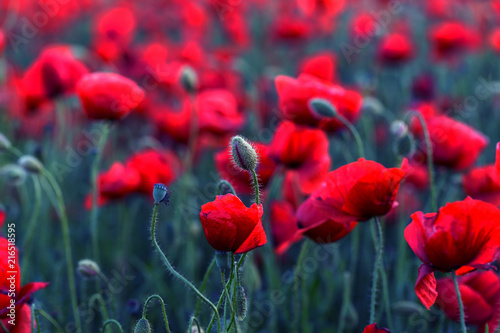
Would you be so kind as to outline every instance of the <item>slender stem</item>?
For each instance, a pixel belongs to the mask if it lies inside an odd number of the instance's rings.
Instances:
[[[149,302],[153,299],[158,299],[162,308],[162,312],[166,329],[167,332],[170,333],[170,331],[166,310],[165,304],[162,298],[158,295],[152,295],[150,296],[149,296],[144,305],[142,318],[146,319],[146,315]]]
[[[36,308],[36,304],[34,303],[32,307],[32,315],[34,319],[31,324],[31,331],[33,332],[36,327],[36,329],[37,333],[41,333],[41,330],[39,324],[39,318],[38,313]],[[6,333],[8,332],[6,331],[5,331]],[[3,328],[3,323],[2,326]]]
[[[467,331],[465,320],[464,308],[459,287],[457,276],[455,271],[454,271],[450,274],[452,274],[452,278],[454,283],[455,289],[456,294],[459,306],[460,316],[460,321],[461,331],[462,333],[466,333]]]
[[[436,212],[438,208],[437,203],[437,196],[435,186],[434,176],[433,155],[433,150],[430,136],[426,122],[424,118],[420,112],[415,111],[411,111],[406,117],[407,123],[412,116],[417,118],[422,128],[423,133],[426,146],[427,163],[428,167],[429,177],[429,182],[431,199],[431,203],[433,211]]]
[[[89,308],[91,309],[93,308],[95,303],[99,302],[100,311],[102,318],[104,322],[108,320],[109,318],[109,314],[107,310],[106,305],[102,297],[99,293],[97,293],[92,295],[89,299],[88,304],[89,302]]]
[[[109,319],[105,321],[101,330],[101,332],[104,332],[107,325],[113,324],[118,327],[119,331],[122,333],[124,332],[122,327],[120,323],[117,320],[113,319]]]
[[[223,292],[226,296],[227,300],[227,302],[229,302],[230,309],[233,314],[234,310],[233,305],[231,302],[231,297],[227,288],[225,279],[224,272],[221,271],[221,279],[223,288]]]
[[[215,255],[212,260],[205,273],[202,284],[200,290],[201,293],[203,293],[206,287],[206,286],[208,279],[209,276],[212,270],[215,265],[216,261],[215,260]],[[197,317],[199,311],[199,307],[201,303],[201,299],[198,298],[196,305],[195,310],[193,317]]]
[[[74,274],[74,265],[72,257],[71,242],[70,240],[69,225],[65,207],[63,195],[58,183],[50,172],[46,169],[42,169],[42,173],[51,186],[56,195],[58,206],[59,215],[61,223],[65,252],[67,271],[68,279],[70,290],[70,295],[74,318],[77,331],[81,332],[82,328],[79,314],[75,281]]]
[[[373,272],[372,283],[371,295],[370,310],[370,316],[369,323],[374,323],[376,314],[376,303],[378,283],[381,261],[382,261],[383,245],[384,241],[382,228],[378,217],[375,217],[375,222],[377,227],[378,235],[378,240],[376,235],[372,232],[374,244],[378,244],[377,249],[376,258]]]
[[[336,111],[334,117],[338,119],[341,123],[347,127],[354,139],[356,143],[359,157],[362,158],[365,156],[364,148],[363,147],[363,143],[358,131],[356,129],[348,120],[339,113],[337,112]]]
[[[95,261],[99,261],[98,231],[98,211],[99,213],[98,200],[99,192],[98,185],[98,180],[99,166],[102,155],[102,151],[104,147],[109,131],[109,127],[106,123],[102,128],[102,133],[97,145],[96,149],[96,153],[93,161],[91,167],[91,184],[92,206],[90,214],[91,240],[92,238],[92,254]]]
[[[155,231],[156,222],[157,222],[158,203],[154,203],[153,215],[151,225],[151,238],[154,246],[168,270],[176,277],[178,278],[187,286],[201,299],[208,305],[212,308],[217,318],[218,322],[218,332],[220,333],[221,328],[220,317],[218,312],[218,308],[207,298],[190,282],[179,273],[173,268],[165,255],[159,246],[156,240]]]
[[[349,309],[350,304],[351,300],[351,273],[349,272],[345,272],[343,278],[344,282],[343,289],[343,298],[341,310],[340,315],[339,323],[337,331],[339,333],[343,333],[345,326],[346,316]]]
[[[100,279],[103,280],[110,294],[111,301],[113,309],[114,312],[118,311],[117,310],[115,299],[113,293],[113,287],[111,284],[110,280],[100,271],[97,274]],[[115,314],[116,316],[116,313]]]
[[[199,322],[195,316],[194,316],[190,318],[189,329],[188,333],[192,333],[194,331],[192,330],[193,324],[197,324],[196,325],[198,332],[199,333],[203,332],[202,331]]]
[[[299,325],[300,318],[299,314],[301,310],[301,302],[299,294],[300,288],[300,272],[302,268],[301,266],[310,243],[310,239],[306,239],[303,244],[301,249],[297,263],[295,268],[293,280],[294,284],[293,290],[294,292],[294,312],[293,328],[293,332],[300,332]]]
[[[236,195],[235,189],[234,188],[228,181],[224,180],[220,180],[218,184],[217,193],[217,195],[220,195],[222,191],[223,186],[227,186],[232,194],[235,195]]]
[[[57,333],[63,333],[64,331],[62,327],[60,325],[55,319],[42,309],[38,309],[37,312],[48,321],[53,325],[56,330]]]
[[[35,228],[37,224],[41,202],[41,187],[40,182],[37,175],[33,174],[32,177],[35,196],[35,205],[29,222],[28,223],[28,229],[22,247],[24,251],[24,261],[22,266],[21,271],[26,272],[26,264],[27,266],[29,261],[28,259],[31,245],[31,241],[34,234]]]
[[[389,329],[394,329],[394,324],[393,324],[391,306],[389,293],[388,278],[385,270],[384,268],[383,259],[382,257],[380,267],[379,265],[381,278],[382,286],[382,290],[384,302],[385,311],[387,318]]]
[[[260,192],[258,179],[255,170],[250,170],[254,184],[255,200],[258,207],[260,203]]]
[[[0,326],[3,330],[5,333],[10,333],[10,330],[7,329],[2,321],[0,321]]]

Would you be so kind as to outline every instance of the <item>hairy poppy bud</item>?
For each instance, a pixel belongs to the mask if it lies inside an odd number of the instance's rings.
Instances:
[[[336,109],[331,103],[324,99],[320,98],[314,98],[309,102],[309,106],[312,111],[318,115],[322,117],[330,118],[334,117],[337,113]]]
[[[97,276],[100,272],[100,268],[97,263],[89,259],[83,259],[78,262],[77,268],[77,272],[83,277],[87,278],[91,278]]]
[[[26,178],[26,171],[21,167],[15,164],[8,164],[0,169],[0,176],[1,176],[5,179],[8,184],[16,186],[23,184]]]
[[[258,157],[256,152],[252,145],[240,136],[236,136],[231,139],[232,156],[234,161],[236,165],[245,170],[249,171],[253,171],[256,169],[258,161]]]
[[[247,296],[245,291],[243,287],[239,284],[236,288],[236,301],[235,308],[236,318],[238,321],[242,321],[246,318],[247,314],[248,307]]]
[[[153,193],[153,197],[155,200],[155,204],[158,204],[163,203],[168,206],[170,194],[168,190],[167,186],[161,183],[158,183],[154,185]]]
[[[36,158],[32,156],[28,155],[23,155],[25,156],[20,157],[18,161],[18,164],[25,170],[30,173],[38,174],[39,173],[43,170],[43,166],[41,162]]]
[[[11,142],[1,133],[0,134],[0,151],[4,151],[9,150],[11,146]]]
[[[192,94],[196,92],[198,88],[198,77],[195,71],[192,67],[186,65],[181,68],[180,82],[185,91],[191,94]]]
[[[151,333],[152,331],[151,326],[148,320],[144,318],[141,318],[137,323],[134,329],[134,333]]]

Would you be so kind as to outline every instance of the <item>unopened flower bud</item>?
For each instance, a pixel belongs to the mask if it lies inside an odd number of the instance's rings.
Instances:
[[[155,205],[156,204],[164,203],[167,207],[169,203],[170,194],[168,190],[167,186],[161,183],[158,183],[154,185],[153,193],[153,197],[155,201]]]
[[[27,172],[36,174],[41,173],[43,169],[43,165],[38,159],[33,156],[29,155],[25,155],[21,157],[20,157],[18,161],[18,164],[27,171]]]
[[[235,310],[236,318],[238,321],[242,321],[246,318],[247,314],[248,306],[247,296],[245,291],[243,287],[239,284],[238,284],[236,288],[236,299]]]
[[[322,98],[314,98],[310,100],[309,104],[309,108],[316,114],[321,117],[330,118],[334,117],[337,113],[335,106],[334,106],[328,101]]]
[[[100,273],[100,268],[97,263],[89,259],[83,259],[78,262],[77,267],[77,272],[83,277],[88,278],[92,278],[96,276]]]
[[[1,133],[0,134],[0,151],[5,151],[9,150],[11,146],[11,142]]]
[[[151,326],[148,320],[144,318],[141,318],[137,323],[134,329],[134,333],[151,333],[152,331]]]
[[[198,77],[195,71],[192,67],[186,65],[181,68],[180,82],[185,91],[191,94],[195,93],[197,91],[198,87]]]
[[[258,161],[258,157],[256,152],[252,145],[240,136],[236,136],[231,139],[231,143],[232,155],[234,163],[242,169],[249,171],[255,171]]]
[[[23,184],[26,178],[27,173],[26,172],[23,168],[18,165],[14,164],[8,164],[0,169],[0,176],[5,179],[8,184],[16,186]]]
[[[400,120],[396,120],[391,123],[390,128],[391,133],[398,138],[400,138],[407,135],[408,133],[408,127],[405,122],[404,122]]]

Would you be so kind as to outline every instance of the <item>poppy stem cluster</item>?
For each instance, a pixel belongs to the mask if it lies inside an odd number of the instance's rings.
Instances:
[[[466,333],[467,331],[466,325],[465,322],[465,318],[464,307],[462,299],[459,288],[458,282],[457,275],[455,271],[452,271],[451,273],[454,285],[457,298],[459,306],[460,315],[460,319],[461,333]]]

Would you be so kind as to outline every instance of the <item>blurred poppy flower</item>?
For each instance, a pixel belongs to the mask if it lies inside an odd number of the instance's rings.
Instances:
[[[149,193],[156,183],[162,183],[169,186],[180,174],[181,166],[178,157],[172,152],[168,150],[153,150],[150,149],[133,154],[127,161],[124,170],[129,170],[129,168],[136,170],[140,176],[140,183],[137,189],[138,192],[150,194]]]
[[[6,44],[6,37],[4,32],[2,31],[4,30],[0,30],[0,56],[3,52]]]
[[[379,328],[376,323],[374,323],[365,327],[364,331],[361,333],[390,333],[390,331],[388,329],[384,328]]]
[[[336,64],[335,55],[331,52],[326,51],[318,53],[303,60],[300,66],[300,73],[308,74],[330,82],[334,81],[335,77]]]
[[[415,288],[415,292],[423,304],[428,308],[433,305],[437,296],[434,271],[450,272],[455,271],[459,276],[479,268],[489,268],[492,261],[496,258],[500,243],[500,227],[497,222],[500,218],[500,210],[493,205],[468,197],[466,200],[450,203],[439,209],[438,213],[431,213],[425,214],[420,211],[411,215],[412,221],[406,228],[404,234],[406,240],[413,251],[423,263],[419,269],[419,273]]]
[[[5,221],[6,215],[5,211],[3,211],[0,207],[0,227],[1,229]]]
[[[500,28],[497,28],[490,34],[489,41],[490,46],[495,52],[500,53]]]
[[[242,127],[245,119],[244,114],[238,111],[236,100],[233,94],[227,90],[219,89],[213,89],[209,90],[206,90],[197,95],[195,108],[199,116],[200,131],[205,131],[216,135],[221,134],[225,134],[229,132],[234,132]]]
[[[35,109],[43,103],[49,100],[74,92],[76,84],[81,77],[88,72],[84,64],[75,59],[70,47],[62,46],[46,48],[26,71],[20,83],[21,90],[26,100],[26,105],[28,109]]]
[[[380,61],[387,65],[397,65],[406,62],[412,58],[414,50],[413,51],[413,46],[408,36],[398,33],[394,33],[386,36],[382,39],[378,52]]]
[[[429,184],[429,177],[428,170],[428,166],[413,160],[410,160],[408,164],[404,167],[407,174],[404,181],[405,184],[410,184],[417,189],[426,189]]]
[[[500,279],[493,271],[478,271],[458,279],[460,293],[464,308],[465,320],[467,325],[479,326],[479,332],[484,332],[486,324],[488,324],[490,333],[497,330],[500,313],[500,304],[498,300],[500,297]],[[444,278],[438,280],[436,285],[437,295],[436,303],[445,313],[447,317],[454,321],[459,322],[460,320],[458,300],[452,278]]]
[[[500,174],[500,141],[498,144],[497,142],[496,148],[495,165],[496,169],[498,174]]]
[[[11,333],[27,333],[32,331],[32,322],[31,309],[29,304],[25,303],[18,309],[16,309],[15,318],[15,326],[8,322],[12,322],[10,317],[0,318],[0,320],[7,330]],[[4,333],[4,331],[0,326],[0,333]],[[36,325],[33,326],[36,328]]]
[[[269,154],[276,162],[284,166],[290,172],[298,173],[297,179],[301,189],[306,193],[310,193],[320,185],[329,170],[331,162],[328,151],[328,140],[324,132],[318,129],[313,129],[299,126],[291,122],[284,121],[277,129],[270,145],[270,149]]]
[[[253,193],[253,190],[248,172],[241,170],[241,168],[235,166],[232,160],[232,152],[228,149],[226,149],[216,154],[215,159],[215,165],[222,179],[229,181],[237,193],[248,194]],[[262,188],[265,188],[272,176],[276,168],[276,164],[274,160],[269,157],[269,147],[262,143],[253,143],[253,146],[259,156],[259,160],[256,171],[259,177],[259,182]]]
[[[478,167],[471,170],[463,177],[463,184],[465,193],[475,199],[482,200],[496,206],[500,206],[500,179],[496,167],[493,165],[488,165],[486,166]]]
[[[330,132],[334,132],[345,126],[337,119],[327,119],[319,117],[309,108],[309,101],[313,98],[323,98],[332,104],[338,112],[351,122],[355,122],[358,118],[360,114],[362,99],[360,95],[356,92],[347,90],[341,87],[308,74],[302,74],[296,79],[281,75],[276,77],[275,82],[279,98],[281,110],[287,119],[297,124],[301,125],[318,126],[323,129]]]
[[[438,59],[449,58],[449,57],[460,53],[465,50],[475,48],[478,44],[480,39],[477,33],[459,22],[444,22],[434,27],[433,26],[430,32],[430,38],[434,54]]]
[[[303,19],[299,17],[288,14],[283,14],[274,20],[273,26],[271,27],[272,35],[275,39],[286,41],[297,41],[304,40],[308,38],[311,32],[311,28],[310,24]]]
[[[286,201],[273,201],[270,205],[270,219],[271,231],[274,242],[275,250],[276,254],[280,255],[286,252],[292,244],[302,239],[302,235],[298,231],[297,221],[293,205]]]
[[[258,206],[254,203],[249,209],[244,205],[238,197],[232,194],[227,194],[222,196],[217,196],[214,201],[202,205],[200,214],[199,215],[208,243],[216,250],[225,252],[242,253],[248,252],[267,243],[267,239],[262,224],[261,219],[263,212],[262,204]]]
[[[143,99],[145,94],[144,90],[138,86],[135,82],[118,74],[101,72],[94,72],[83,76],[77,83],[77,93],[79,96],[84,110],[89,119],[106,119],[115,120],[120,119],[126,116],[135,108],[136,108]]]
[[[428,74],[418,75],[413,81],[412,84],[412,92],[415,98],[419,100],[428,101],[432,100],[434,97],[434,80],[432,76]]]

